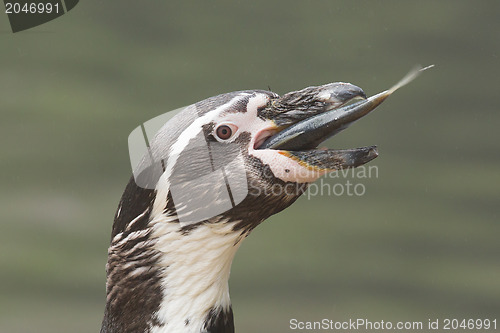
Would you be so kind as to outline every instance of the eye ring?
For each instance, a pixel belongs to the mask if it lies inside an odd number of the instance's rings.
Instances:
[[[228,124],[223,124],[218,126],[215,130],[215,136],[219,139],[223,141],[225,141],[231,138],[236,131],[237,129],[234,125]]]

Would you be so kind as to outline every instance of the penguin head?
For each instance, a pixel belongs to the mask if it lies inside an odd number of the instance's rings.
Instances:
[[[268,217],[291,205],[306,189],[309,184],[330,171],[362,165],[377,156],[375,147],[342,150],[316,149],[320,143],[349,125],[354,119],[350,116],[353,101],[367,99],[364,93],[359,87],[346,83],[332,83],[326,85],[307,88],[280,96],[270,91],[258,90],[239,91],[211,97],[182,109],[167,121],[162,117],[155,118],[141,128],[144,133],[152,132],[152,124],[161,126],[147,146],[143,156],[134,171],[134,180],[139,187],[147,188],[156,191],[154,213],[169,216],[187,230],[202,223],[234,223],[234,229],[250,230]],[[363,106],[365,114],[371,110],[373,106]]]

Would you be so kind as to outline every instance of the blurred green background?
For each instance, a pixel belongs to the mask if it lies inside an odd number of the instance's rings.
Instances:
[[[257,228],[240,249],[233,265],[230,283],[237,332],[290,332],[288,320],[357,319],[404,321],[452,318],[500,318],[500,165],[499,142],[500,115],[497,99],[500,69],[500,1],[382,1],[280,1],[168,3],[156,1],[84,1],[63,17],[28,31],[12,34],[5,14],[0,14],[0,152],[0,332],[98,332],[105,302],[105,264],[113,216],[130,171],[126,138],[132,129],[152,117],[219,93],[245,89],[268,89],[281,93],[335,81],[347,81],[360,86],[370,95],[387,89],[416,64],[437,66],[397,93],[375,112],[335,138],[328,145],[342,148],[378,144],[380,156],[370,164],[378,166],[379,178],[351,180],[366,187],[364,196],[327,196],[306,197]]]

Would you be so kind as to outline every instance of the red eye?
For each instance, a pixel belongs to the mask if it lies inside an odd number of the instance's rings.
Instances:
[[[226,140],[230,138],[233,134],[233,131],[231,127],[227,125],[222,125],[218,127],[217,126],[216,132],[215,132],[218,138],[222,140]]]

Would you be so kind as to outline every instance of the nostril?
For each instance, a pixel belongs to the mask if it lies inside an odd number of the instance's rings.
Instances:
[[[339,85],[338,89],[334,90],[332,95],[338,100],[342,103],[344,103],[356,97],[366,99],[367,97],[363,90],[359,87],[351,84],[342,84],[344,85]]]

